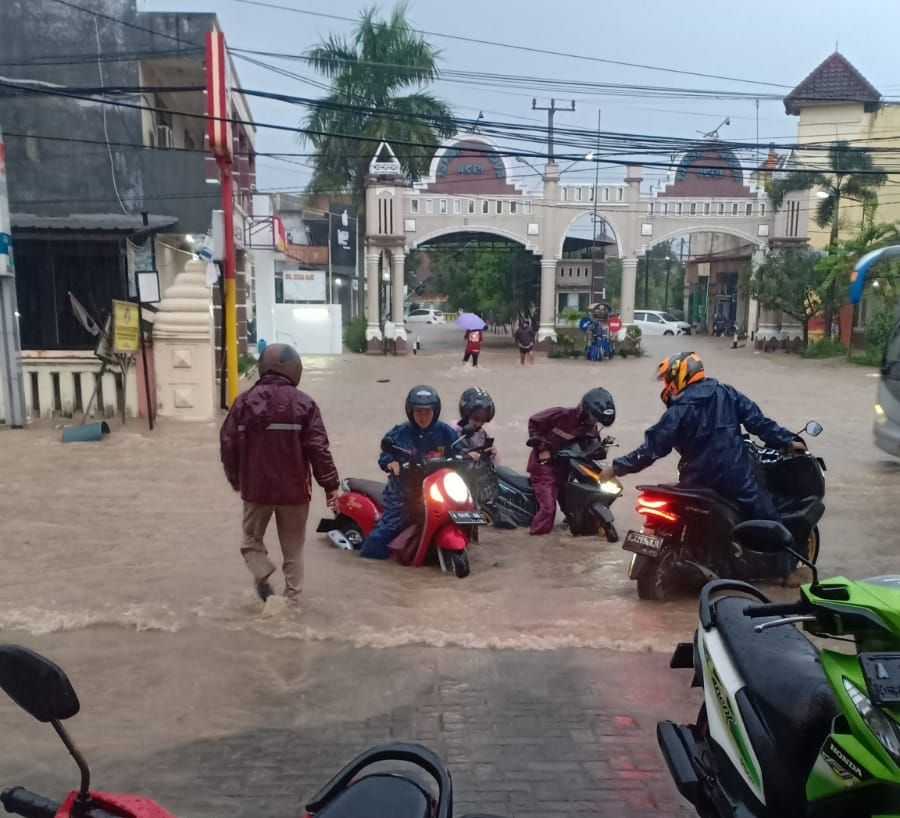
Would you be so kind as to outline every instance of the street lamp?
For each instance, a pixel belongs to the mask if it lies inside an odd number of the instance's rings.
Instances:
[[[669,294],[670,272],[670,265],[671,257],[668,253],[665,258],[666,264],[665,294],[664,310],[668,312],[669,304]]]

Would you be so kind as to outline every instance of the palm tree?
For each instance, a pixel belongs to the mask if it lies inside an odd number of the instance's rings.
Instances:
[[[304,126],[310,131],[307,137],[317,151],[314,174],[309,186],[311,192],[352,192],[358,208],[364,206],[364,186],[369,164],[380,140],[392,142],[405,172],[413,179],[422,176],[428,168],[435,146],[456,131],[449,106],[421,89],[438,77],[438,52],[419,34],[412,29],[406,17],[407,4],[400,1],[387,20],[376,19],[377,9],[373,7],[363,12],[351,41],[333,34],[306,53],[310,64],[330,80],[330,92],[308,116]]]
[[[875,189],[887,182],[887,174],[874,166],[871,155],[865,150],[850,147],[848,141],[836,141],[829,146],[827,170],[815,172],[796,171],[779,180],[774,181],[769,191],[769,198],[775,208],[780,208],[787,194],[797,191],[806,191],[816,187],[821,189],[821,197],[816,209],[816,221],[820,229],[830,225],[829,248],[834,248],[838,241],[840,226],[840,208],[842,201],[846,199],[856,202],[866,210],[877,204],[877,193]],[[824,301],[826,334],[830,331],[835,303],[836,278],[832,277],[831,281],[827,283]]]

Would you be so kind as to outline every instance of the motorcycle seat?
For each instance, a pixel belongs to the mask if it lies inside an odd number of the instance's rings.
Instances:
[[[495,470],[498,478],[520,490],[525,491],[530,491],[532,487],[528,476],[519,473],[507,467],[501,466],[497,466]]]
[[[431,814],[431,800],[425,790],[417,784],[405,777],[388,774],[373,774],[360,779],[342,791],[316,814],[316,818],[358,818],[362,816],[369,818],[428,818]]]
[[[347,485],[350,491],[358,492],[368,497],[377,503],[380,507],[384,506],[383,494],[387,486],[379,481],[356,478],[348,478]]]
[[[753,627],[767,619],[752,619],[744,615],[744,608],[759,602],[745,597],[725,596],[715,601],[715,619],[718,632],[730,657],[746,686],[736,697],[736,702],[763,770],[768,802],[780,804],[785,811],[777,814],[801,814],[804,801],[803,786],[839,709],[814,647],[804,635],[793,626],[786,625],[756,633]]]

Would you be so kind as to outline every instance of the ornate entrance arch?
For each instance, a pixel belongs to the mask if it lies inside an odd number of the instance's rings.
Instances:
[[[724,231],[761,248],[768,243],[774,216],[764,191],[745,180],[745,174],[732,151],[716,140],[683,156],[664,189],[646,195],[641,192],[641,167],[628,166],[623,182],[598,184],[562,184],[558,165],[551,161],[544,167],[540,190],[528,189],[512,178],[508,161],[485,136],[470,133],[448,143],[435,153],[428,177],[411,185],[387,145],[378,146],[367,183],[366,254],[368,285],[368,340],[380,342],[382,335],[378,322],[379,260],[384,253],[390,254],[393,284],[392,315],[402,317],[404,260],[407,252],[428,241],[455,232],[474,232],[498,235],[520,244],[541,258],[541,283],[539,341],[555,338],[555,315],[557,268],[568,227],[586,214],[595,212],[612,227],[623,268],[621,312],[625,321],[632,321],[638,261],[650,246],[687,233]],[[404,348],[406,339],[401,320],[398,330],[398,348]]]

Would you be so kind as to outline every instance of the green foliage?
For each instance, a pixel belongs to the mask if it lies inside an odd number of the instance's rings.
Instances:
[[[837,357],[846,355],[846,349],[839,341],[829,338],[823,338],[818,341],[808,346],[804,352],[802,353],[803,357],[816,359]]]
[[[239,373],[242,377],[252,370],[258,364],[258,359],[250,353],[239,356],[238,361],[238,369]]]
[[[883,306],[868,319],[865,329],[866,347],[865,353],[862,357],[864,362],[871,362],[871,365],[880,365],[883,358],[887,345],[897,321],[896,313],[892,307]]]
[[[366,337],[367,319],[364,317],[358,317],[351,320],[347,325],[344,332],[344,342],[347,348],[354,352],[363,353],[367,352],[367,342]]]
[[[789,249],[769,253],[750,283],[751,293],[766,308],[780,310],[803,324],[805,338],[808,322],[821,308],[821,287],[826,275],[816,253],[806,250]]]
[[[578,322],[582,318],[586,316],[586,312],[577,308],[569,307],[562,311],[561,316],[562,319],[570,322]]]
[[[512,322],[522,315],[531,315],[534,309],[539,286],[540,268],[536,258],[522,248],[512,246],[508,249],[495,250],[476,247],[467,247],[461,250],[438,249],[432,253],[432,269],[436,271],[434,289],[447,293],[450,311],[463,310],[474,312],[485,318],[504,323]]]
[[[661,310],[666,307],[666,278],[668,269],[668,307],[683,307],[684,270],[670,243],[661,243],[653,246],[638,263],[637,274],[636,301],[639,308]],[[648,269],[649,260],[649,282],[647,279]]]
[[[547,356],[554,359],[583,357],[584,353],[584,340],[580,333],[576,335],[571,331],[567,331],[563,329],[557,329],[557,340],[553,343],[550,351]]]
[[[432,146],[456,132],[451,111],[447,105],[422,89],[439,77],[437,63],[439,52],[411,27],[406,17],[406,3],[400,2],[386,19],[379,18],[376,6],[363,11],[351,38],[332,34],[305,54],[313,68],[330,80],[330,93],[307,117],[304,126],[309,131],[306,137],[316,150],[314,175],[309,187],[312,193],[347,190],[353,193],[358,208],[364,204],[364,184],[369,164],[379,140],[397,143],[397,154],[405,173],[415,179],[425,174],[433,153]],[[376,141],[358,141],[359,136]]]
[[[626,328],[626,335],[625,339],[617,344],[617,352],[622,357],[630,357],[628,356],[640,357],[645,354],[641,345],[642,331],[637,325],[628,325]]]
[[[816,220],[819,227],[832,226],[831,245],[838,239],[840,204],[843,199],[849,199],[871,209],[877,198],[876,188],[887,182],[887,174],[875,167],[870,153],[864,149],[850,147],[847,141],[839,140],[829,145],[828,170],[820,172],[795,171],[772,183],[769,193],[770,199],[776,208],[780,208],[786,195],[792,192],[820,188],[824,195],[817,204]]]

